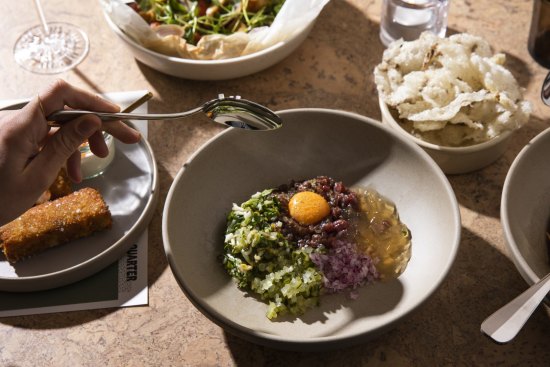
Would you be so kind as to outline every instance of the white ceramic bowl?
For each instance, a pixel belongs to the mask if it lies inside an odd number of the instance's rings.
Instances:
[[[550,129],[547,129],[531,140],[529,144],[524,147],[513,162],[505,179],[501,202],[501,219],[507,246],[517,269],[528,284],[531,285],[550,272],[546,234],[550,220],[550,172],[548,160],[550,156]]]
[[[508,145],[512,132],[508,131],[495,138],[483,143],[465,147],[450,147],[429,143],[418,138],[407,132],[395,119],[385,102],[379,97],[379,102],[382,118],[382,122],[390,126],[399,133],[405,136],[416,143],[430,155],[446,174],[462,174],[478,170],[492,163],[500,157],[505,151]]]
[[[303,30],[285,42],[281,42],[261,51],[240,57],[222,60],[194,60],[164,55],[148,49],[139,44],[127,35],[105,14],[105,18],[109,26],[113,31],[125,44],[133,54],[135,58],[150,67],[163,73],[182,78],[197,80],[224,80],[237,78],[253,74],[272,66],[276,64],[291,54],[307,37],[314,25],[315,19],[310,22]]]
[[[216,136],[198,151],[181,169],[170,188],[164,210],[162,228],[164,247],[172,270],[183,291],[195,306],[214,322],[229,332],[253,342],[278,348],[298,350],[323,350],[362,342],[388,329],[424,302],[440,285],[454,260],[459,243],[461,226],[457,201],[446,177],[429,156],[413,143],[374,120],[345,112],[319,109],[282,110],[283,128],[273,131],[254,132],[237,129],[229,129]],[[233,203],[241,203],[257,191],[287,183],[292,179],[306,179],[327,174],[349,186],[370,186],[396,203],[402,221],[410,228],[412,235],[412,256],[407,268],[398,279],[361,288],[359,298],[353,302],[344,294],[322,296],[320,306],[300,317],[269,321],[266,316],[267,305],[239,289],[226,272],[220,261],[227,215]]]

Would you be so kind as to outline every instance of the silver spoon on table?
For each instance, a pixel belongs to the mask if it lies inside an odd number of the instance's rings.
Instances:
[[[481,325],[481,331],[494,340],[499,343],[506,343],[514,338],[538,306],[550,291],[550,273],[549,273],[513,300],[498,310],[486,319]]]
[[[221,93],[218,98],[209,101],[198,107],[188,111],[178,113],[158,114],[113,113],[78,110],[63,110],[57,111],[48,116],[46,120],[54,122],[62,123],[83,115],[92,114],[98,116],[102,121],[125,120],[171,120],[184,118],[202,112],[212,120],[225,126],[236,127],[251,130],[269,130],[276,129],[282,126],[282,120],[273,112],[264,106],[248,100],[242,99],[238,96],[225,97]]]

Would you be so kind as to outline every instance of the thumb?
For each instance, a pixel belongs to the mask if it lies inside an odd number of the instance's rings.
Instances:
[[[78,150],[79,146],[94,133],[100,129],[102,125],[100,120],[96,116],[87,115],[63,124],[61,128],[49,138],[37,156],[33,158],[27,167],[31,172],[37,172],[42,171],[42,175],[48,176],[52,174],[52,181],[60,169],[74,152]]]

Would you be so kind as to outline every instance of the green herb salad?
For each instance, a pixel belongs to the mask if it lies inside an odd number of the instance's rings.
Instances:
[[[153,26],[162,24],[179,26],[183,28],[183,37],[190,45],[196,45],[203,36],[217,34],[228,35],[238,32],[247,32],[256,27],[270,26],[286,0],[137,0],[133,6],[146,22]]]

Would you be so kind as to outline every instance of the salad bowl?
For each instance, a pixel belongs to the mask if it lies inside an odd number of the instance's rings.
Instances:
[[[316,21],[316,17],[306,17],[300,26],[300,30],[295,32],[288,38],[259,51],[242,56],[230,58],[213,60],[198,60],[165,55],[147,48],[142,45],[124,31],[115,23],[107,10],[107,7],[103,7],[105,18],[110,29],[121,39],[137,60],[154,69],[166,74],[182,78],[196,80],[223,80],[239,78],[259,72],[280,62],[294,51],[306,40]],[[308,0],[308,2],[325,4],[328,0]]]

